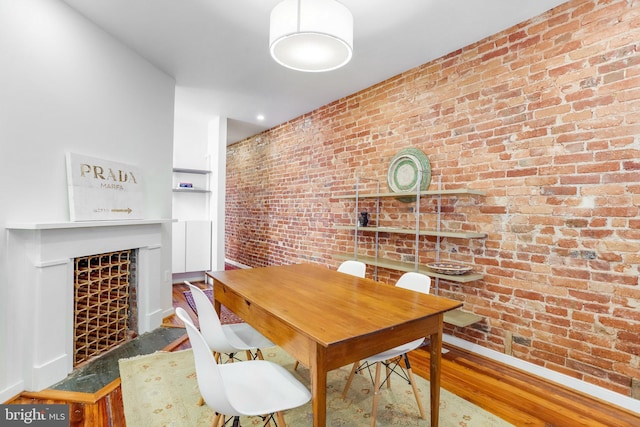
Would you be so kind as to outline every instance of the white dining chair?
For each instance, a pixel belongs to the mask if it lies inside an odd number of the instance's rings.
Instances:
[[[194,355],[197,383],[204,401],[215,413],[212,426],[225,425],[225,417],[233,417],[233,426],[239,426],[239,417],[244,416],[258,416],[263,418],[266,426],[272,421],[282,427],[286,426],[282,411],[298,407],[307,403],[312,398],[309,390],[284,368],[272,362],[261,360],[253,360],[227,364],[218,364],[212,354],[205,338],[195,327],[188,313],[179,306],[176,310],[177,316],[184,322]]]
[[[248,360],[257,358],[262,359],[261,348],[273,347],[275,345],[250,325],[246,323],[235,323],[223,325],[211,301],[201,289],[187,281],[183,282],[189,286],[196,306],[200,331],[213,352],[217,353],[216,360],[220,361],[220,355],[225,354],[231,362],[235,359],[238,352],[245,352]]]
[[[390,388],[390,380],[393,373],[397,374],[409,383],[412,387],[417,403],[421,419],[426,419],[426,415],[424,409],[421,396],[415,382],[408,357],[407,353],[422,345],[425,338],[420,338],[413,341],[377,354],[367,358],[363,361],[354,363],[350,374],[342,394],[342,398],[345,399],[355,374],[365,369],[370,372],[371,367],[375,365],[374,393],[370,427],[375,426],[379,396],[382,386],[386,383],[388,388]],[[420,273],[414,272],[407,272],[401,276],[395,285],[398,287],[428,294],[430,290],[431,281],[430,277]],[[386,378],[381,382],[381,370],[383,365],[386,369]],[[405,365],[403,369],[401,362]]]
[[[364,278],[366,271],[366,264],[360,261],[354,260],[346,260],[338,267],[337,271],[353,275],[359,277]]]
[[[201,289],[187,281],[183,281],[190,288],[196,307],[199,326],[201,332],[214,355],[217,362],[222,362],[225,356],[227,362],[231,363],[238,359],[237,354],[244,351],[248,360],[263,359],[261,348],[274,347],[273,343],[247,323],[235,323],[223,325],[211,301]],[[199,402],[200,407],[205,403],[202,397]]]

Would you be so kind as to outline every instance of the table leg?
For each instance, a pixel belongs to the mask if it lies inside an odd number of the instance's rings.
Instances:
[[[431,427],[438,427],[439,417],[440,389],[440,372],[441,360],[442,338],[442,325],[439,330],[440,331],[430,335],[430,393]]]
[[[220,284],[214,278],[213,283],[213,302],[214,308],[218,315],[219,317],[221,314],[221,302],[216,298],[215,297],[216,293],[215,291],[217,287],[220,287]],[[217,291],[220,292],[222,291]]]
[[[313,427],[326,427],[326,402],[327,374],[324,353],[316,351],[315,356],[315,360],[311,361],[310,373],[311,381],[312,404],[313,414]]]

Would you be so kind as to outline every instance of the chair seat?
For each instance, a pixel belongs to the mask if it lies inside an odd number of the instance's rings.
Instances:
[[[421,346],[425,339],[426,338],[420,338],[413,341],[393,348],[389,350],[382,352],[370,357],[366,358],[365,361],[371,363],[375,363],[384,361],[400,356]]]
[[[253,416],[262,415],[297,407],[303,405],[311,399],[311,393],[284,368],[272,362],[260,360],[255,361],[218,365],[226,391],[229,402],[238,413],[233,414],[229,413],[225,415],[240,416],[244,415]]]
[[[231,346],[229,352],[241,350],[250,350],[258,348],[266,348],[275,346],[275,344],[269,340],[247,323],[238,323],[236,324],[232,324],[222,325],[223,331],[228,341]]]
[[[282,367],[272,362],[261,360],[253,360],[227,364],[217,364],[205,337],[196,329],[191,318],[182,307],[176,307],[176,313],[185,325],[193,351],[198,387],[203,399],[215,412],[213,426],[225,425],[225,416],[234,417],[233,426],[239,426],[239,416],[267,416],[265,425],[270,425],[270,420],[276,418],[281,426],[286,426],[282,412],[303,405],[311,399],[311,394],[307,388]]]

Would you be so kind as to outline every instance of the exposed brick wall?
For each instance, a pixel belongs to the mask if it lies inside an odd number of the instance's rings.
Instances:
[[[353,203],[332,197],[352,192],[357,176],[380,179],[384,191],[389,160],[404,147],[417,147],[428,155],[434,175],[430,189],[434,189],[439,175],[445,188],[467,187],[486,191],[485,197],[460,197],[443,200],[443,227],[488,233],[484,240],[445,239],[441,246],[451,258],[474,264],[485,279],[461,285],[440,280],[440,294],[463,301],[465,309],[484,316],[484,321],[467,328],[448,328],[448,333],[500,352],[505,348],[504,337],[512,335],[514,356],[630,396],[631,378],[640,379],[640,98],[640,4],[636,1],[595,1],[575,0],[541,16],[331,104],[233,146],[228,149],[226,249],[229,258],[251,266],[312,262],[337,266],[333,253],[353,251],[353,235],[333,229],[333,225],[354,222]],[[411,205],[388,199],[379,220],[390,225],[411,225]],[[382,234],[380,250],[392,258],[414,251],[412,238]],[[433,258],[434,239],[420,239],[421,263]],[[396,281],[399,272],[380,269],[379,280]],[[422,210],[435,213],[434,200],[424,200]],[[434,215],[422,215],[423,226],[433,226]],[[361,240],[365,247],[372,242],[370,236]]]

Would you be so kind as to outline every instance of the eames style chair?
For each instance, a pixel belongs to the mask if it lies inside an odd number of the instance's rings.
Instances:
[[[259,358],[263,358],[260,348],[267,348],[275,345],[269,340],[247,323],[239,323],[222,325],[219,317],[214,308],[213,304],[203,291],[198,287],[193,285],[187,281],[183,282],[188,285],[191,291],[196,307],[200,330],[206,341],[213,352],[216,353],[216,360],[219,362],[222,354],[227,355],[231,363],[239,352],[245,351],[248,360]]]
[[[375,426],[376,422],[377,408],[380,390],[385,382],[390,388],[390,378],[393,373],[397,374],[407,381],[412,387],[417,403],[421,419],[426,419],[426,416],[419,391],[416,385],[409,361],[407,353],[419,347],[424,341],[424,337],[369,357],[360,363],[356,362],[353,366],[349,377],[342,394],[344,400],[350,387],[355,374],[365,369],[369,372],[372,366],[375,365],[375,379],[372,378],[374,385],[374,393],[370,427]],[[430,290],[431,281],[430,277],[420,273],[414,272],[407,272],[401,276],[395,285],[398,287],[428,294]],[[384,364],[386,371],[386,378],[381,383],[381,369]],[[399,363],[404,362],[404,369]]]
[[[222,325],[219,317],[211,301],[201,289],[187,281],[183,281],[190,288],[196,307],[200,330],[211,350],[217,362],[221,362],[224,354],[231,363],[237,360],[237,353],[244,351],[248,360],[263,359],[261,348],[274,347],[273,343],[247,323],[239,323]],[[202,397],[199,402],[200,407],[205,403]]]
[[[346,260],[338,267],[337,271],[353,275],[359,277],[364,278],[366,271],[366,264],[360,261],[352,260]]]
[[[185,324],[194,355],[197,382],[201,394],[205,402],[215,413],[213,426],[225,425],[225,416],[232,417],[234,427],[239,426],[240,416],[258,416],[263,418],[266,426],[272,421],[281,427],[286,427],[282,411],[298,407],[308,402],[311,398],[311,394],[307,388],[282,367],[272,362],[261,360],[242,361],[237,363],[218,364],[210,350],[209,345],[202,334],[195,328],[190,317],[184,309],[178,307],[175,312]]]

